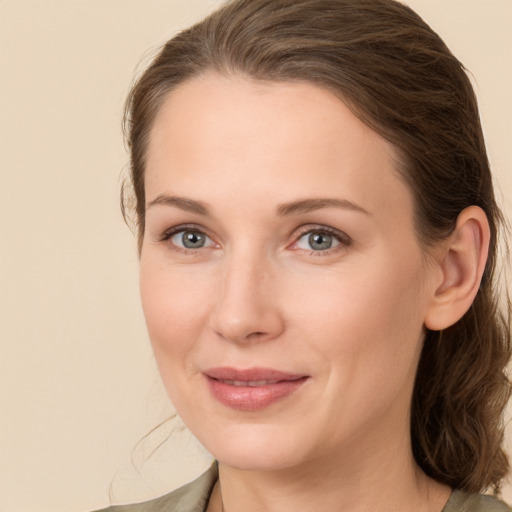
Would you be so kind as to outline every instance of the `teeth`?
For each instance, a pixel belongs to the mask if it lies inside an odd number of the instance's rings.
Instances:
[[[237,387],[258,387],[268,385],[275,384],[280,381],[274,380],[270,380],[248,381],[242,381],[226,380],[220,379],[220,381],[226,384]]]

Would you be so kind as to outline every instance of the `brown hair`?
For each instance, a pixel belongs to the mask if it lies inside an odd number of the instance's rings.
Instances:
[[[145,201],[144,170],[149,133],[156,114],[168,93],[180,83],[208,71],[243,74],[257,80],[276,81],[300,80],[315,83],[334,92],[368,125],[396,146],[401,156],[400,175],[409,184],[415,199],[416,226],[419,240],[426,248],[450,234],[461,211],[472,204],[485,210],[491,229],[490,252],[481,285],[473,305],[459,322],[442,332],[428,331],[419,365],[412,402],[411,433],[414,458],[426,474],[452,487],[471,492],[478,492],[491,486],[498,492],[501,480],[508,471],[508,460],[503,448],[503,411],[510,395],[510,385],[504,370],[511,356],[509,319],[498,308],[495,271],[499,226],[503,219],[496,204],[475,95],[462,65],[426,23],[409,8],[393,0],[232,0],[198,24],[180,33],[168,42],[134,86],[127,100],[124,128],[131,155],[131,183],[135,196],[135,211],[140,248],[144,232]],[[507,298],[505,312],[510,312],[510,302]]]

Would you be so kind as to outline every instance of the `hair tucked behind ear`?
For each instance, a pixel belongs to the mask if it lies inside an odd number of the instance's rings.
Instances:
[[[483,285],[471,309],[457,324],[442,332],[429,332],[426,338],[417,376],[412,409],[412,430],[413,448],[416,459],[425,472],[436,479],[452,486],[476,492],[492,485],[497,493],[500,487],[500,481],[508,470],[508,460],[503,448],[503,411],[509,399],[509,381],[503,370],[509,361],[507,323],[496,310],[496,299],[490,286]]]
[[[495,272],[499,228],[502,218],[496,203],[474,92],[462,66],[441,40],[411,9],[393,0],[233,0],[205,20],[171,39],[133,88],[126,105],[125,131],[131,154],[131,179],[135,194],[140,248],[144,233],[144,170],[148,136],[156,114],[167,94],[180,83],[211,69],[224,74],[239,73],[258,80],[277,81],[301,80],[318,84],[337,94],[359,118],[396,146],[401,157],[399,172],[414,194],[417,237],[426,249],[451,233],[460,212],[468,206],[477,205],[485,211],[491,228],[491,247],[482,283],[473,306],[458,323],[442,332],[427,332],[412,401],[411,436],[415,460],[428,475],[455,488],[475,493],[491,486],[497,491],[508,469],[508,461],[503,449],[503,412],[510,393],[510,385],[504,370],[511,356],[510,338],[510,299],[499,312]]]

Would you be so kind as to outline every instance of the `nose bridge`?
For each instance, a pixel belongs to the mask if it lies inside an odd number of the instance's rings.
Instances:
[[[213,329],[224,338],[238,343],[252,339],[272,338],[278,335],[282,326],[275,293],[273,276],[274,272],[272,264],[262,251],[255,251],[248,247],[235,250],[225,258],[221,284],[213,321]]]

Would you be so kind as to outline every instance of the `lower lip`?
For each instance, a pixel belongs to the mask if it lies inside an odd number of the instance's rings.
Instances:
[[[309,377],[304,377],[296,380],[282,381],[272,384],[261,386],[234,386],[212,378],[207,377],[211,392],[216,399],[224,405],[234,409],[245,411],[255,411],[263,409],[280,400],[292,394],[305,384]]]

